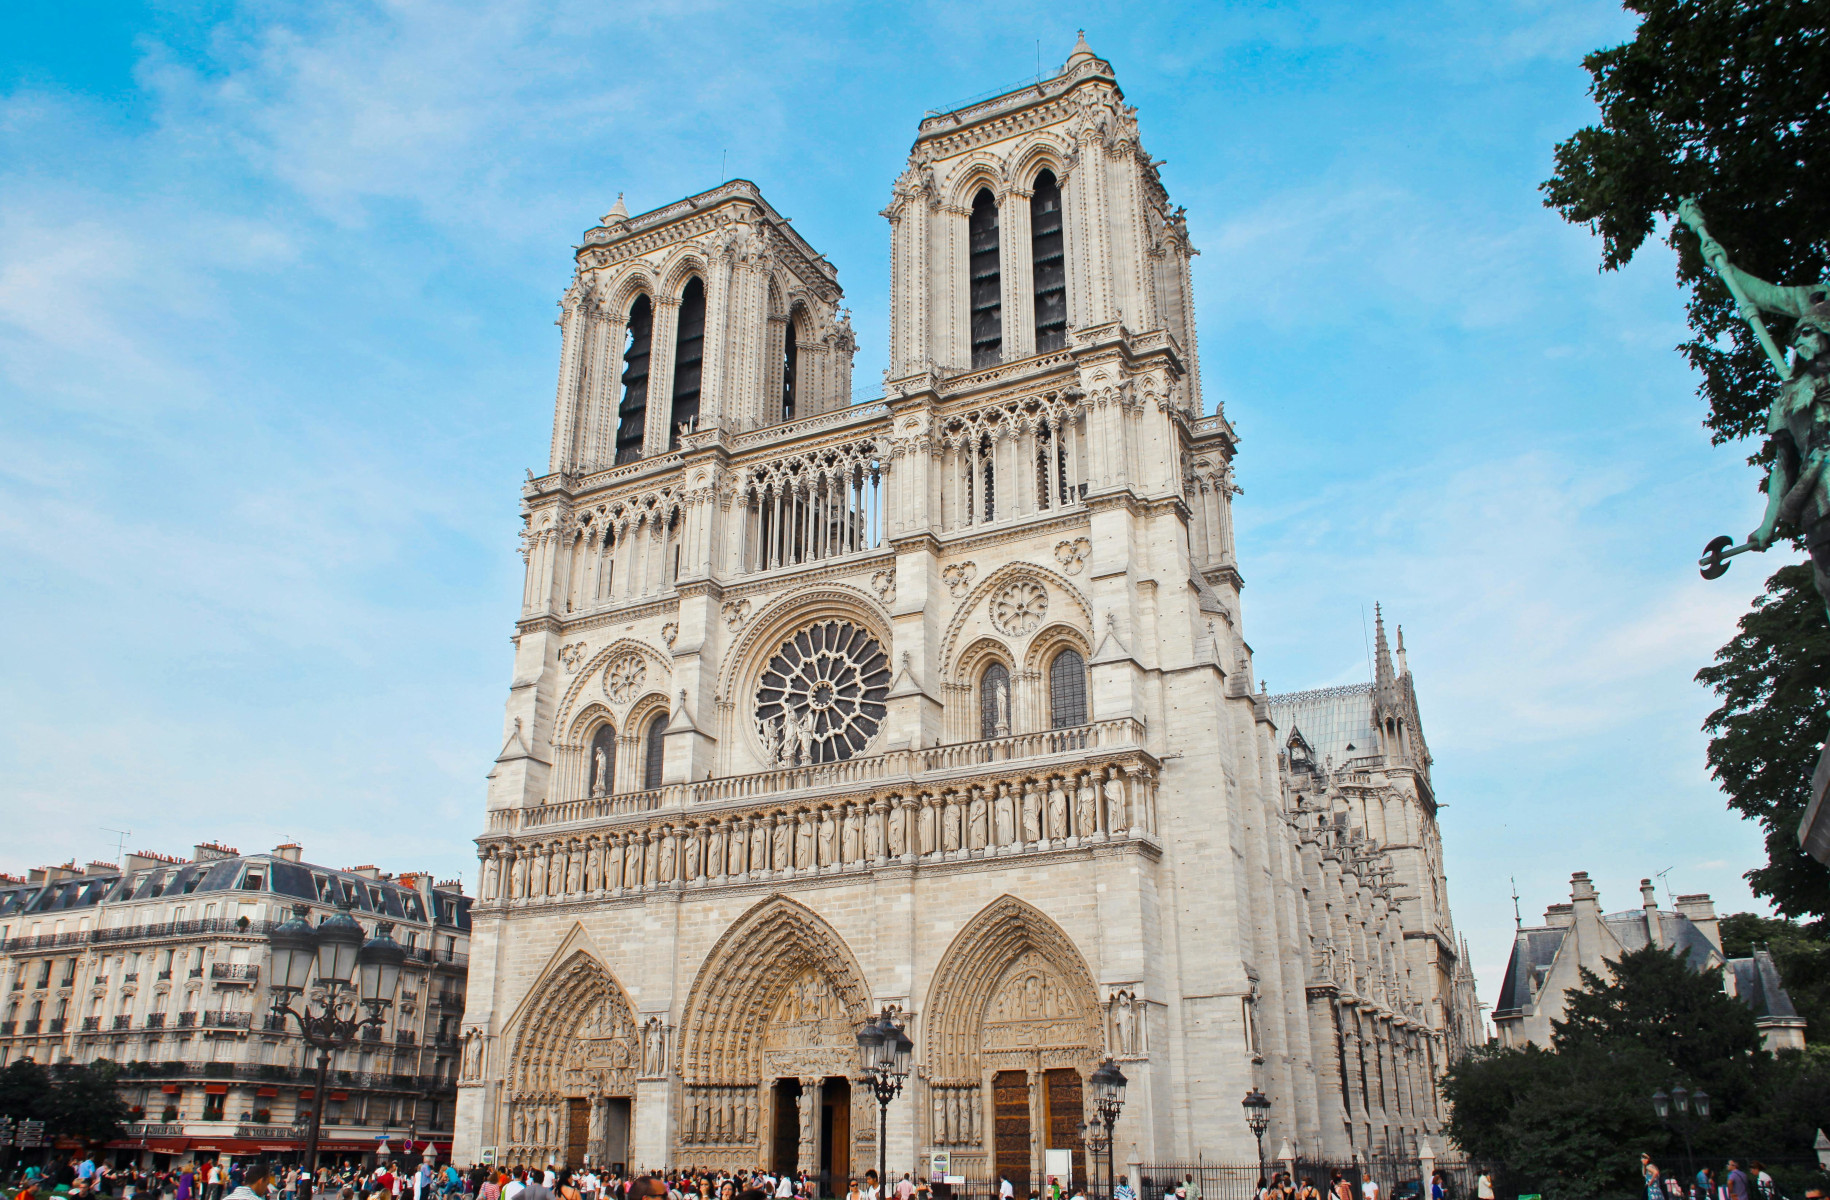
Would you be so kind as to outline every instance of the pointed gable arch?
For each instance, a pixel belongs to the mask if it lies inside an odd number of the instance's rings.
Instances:
[[[682,1023],[680,1065],[688,1084],[754,1084],[760,1079],[762,1036],[765,1026],[791,983],[804,972],[814,969],[839,999],[852,1026],[859,1027],[869,1018],[870,992],[854,955],[834,928],[810,908],[779,894],[760,902],[732,923],[707,955],[690,990]]]
[[[955,935],[936,969],[923,1004],[923,1061],[930,1084],[978,1085],[989,1058],[994,1066],[1001,1052],[1042,1053],[1050,1066],[1071,1062],[1090,1071],[1103,1044],[1096,987],[1089,967],[1070,936],[1041,910],[1007,893],[986,906]],[[1001,1048],[992,1025],[1016,1027],[1022,1047]],[[1030,1006],[1020,1011],[1007,1011],[1014,988],[1016,1003]]]

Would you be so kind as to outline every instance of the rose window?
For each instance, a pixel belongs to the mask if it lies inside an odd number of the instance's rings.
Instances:
[[[885,700],[891,683],[890,663],[875,637],[850,622],[831,620],[804,629],[785,641],[769,661],[757,688],[755,718],[765,747],[776,762],[792,766],[846,760],[862,752],[878,734],[886,714]]]
[[[991,604],[992,621],[1000,631],[1013,636],[1023,636],[1033,631],[1045,617],[1048,606],[1048,593],[1041,584],[1031,579],[1017,579],[1004,588]]]
[[[627,703],[645,682],[646,664],[641,656],[633,652],[626,652],[615,659],[606,667],[603,679],[603,688],[607,696],[613,703],[620,704]]]

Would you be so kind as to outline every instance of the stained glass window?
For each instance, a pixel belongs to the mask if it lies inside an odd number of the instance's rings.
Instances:
[[[1087,724],[1086,673],[1084,659],[1077,650],[1063,649],[1052,661],[1049,673],[1051,717],[1051,727],[1059,729]]]

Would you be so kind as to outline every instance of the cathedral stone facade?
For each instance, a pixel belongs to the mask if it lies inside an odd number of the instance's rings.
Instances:
[[[1289,723],[1253,684],[1230,521],[1234,430],[1201,402],[1186,233],[1108,65],[1081,43],[1055,78],[923,122],[886,210],[893,240],[890,361],[882,400],[851,404],[852,338],[834,268],[745,180],[633,217],[619,204],[584,237],[563,303],[561,364],[549,470],[523,487],[525,585],[501,752],[489,777],[459,1095],[456,1159],[754,1168],[817,1170],[835,1191],[878,1159],[878,1120],[853,1037],[866,1017],[891,1006],[914,1039],[914,1075],[887,1111],[891,1169],[924,1171],[945,1150],[953,1172],[1039,1185],[1045,1148],[1079,1149],[1090,1071],[1111,1056],[1131,1082],[1115,1140],[1124,1163],[1252,1158],[1239,1100],[1255,1086],[1273,1099],[1268,1145],[1315,1157],[1411,1148],[1440,1125],[1433,1079],[1471,1037],[1472,993],[1444,900],[1435,804],[1408,679],[1342,702],[1388,736],[1337,764]]]

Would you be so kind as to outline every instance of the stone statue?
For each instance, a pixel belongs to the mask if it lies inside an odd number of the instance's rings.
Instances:
[[[1022,809],[1022,821],[1023,839],[1026,844],[1033,844],[1039,842],[1042,836],[1042,800],[1034,780],[1028,780],[1023,784]]]
[[[993,693],[995,720],[995,733],[997,737],[1007,737],[1010,733],[1008,684],[1001,674],[994,682]]]
[[[1016,820],[1015,805],[1010,793],[1010,784],[1001,780],[997,785],[997,796],[995,802],[995,825],[996,845],[1007,846],[1014,842],[1016,837]]]
[[[795,826],[795,853],[794,862],[797,867],[804,869],[815,865],[814,854],[814,838],[813,821],[810,814],[802,812],[797,815]]]
[[[1048,835],[1051,840],[1065,839],[1068,835],[1068,798],[1062,786],[1061,777],[1055,776],[1050,778],[1047,796],[1047,827]]]
[[[684,878],[688,881],[699,878],[701,871],[702,844],[699,832],[695,830],[685,837],[685,871]]]
[[[750,870],[757,872],[766,872],[769,868],[769,845],[768,830],[761,819],[752,819],[750,834]]]
[[[860,817],[856,805],[850,805],[844,816],[841,844],[842,862],[851,863],[858,861],[861,856],[861,840]]]
[[[888,851],[891,858],[902,858],[906,851],[906,810],[899,804],[893,804],[888,814]]]
[[[1077,832],[1083,840],[1094,837],[1099,832],[1098,813],[1098,794],[1093,782],[1093,773],[1089,772],[1080,776],[1076,796],[1076,818],[1078,826]]]
[[[726,874],[731,877],[740,876],[745,873],[745,860],[748,841],[747,833],[734,822],[730,828],[727,844]]]
[[[918,853],[925,854],[934,852],[939,846],[938,826],[939,816],[936,810],[940,800],[932,796],[925,796],[919,808],[918,845]]]
[[[583,861],[581,853],[575,849],[568,855],[566,879],[566,892],[571,893],[576,893],[580,890]]]
[[[1129,826],[1129,817],[1125,786],[1118,767],[1112,766],[1107,768],[1107,777],[1103,787],[1106,803],[1108,822],[1112,833],[1116,835],[1125,833]]]
[[[530,898],[544,895],[545,889],[545,873],[544,869],[547,857],[546,851],[542,850],[531,857],[528,882],[528,894]]]
[[[834,818],[831,810],[821,810],[819,818],[819,865],[823,867],[830,865],[836,861],[837,849],[835,842],[836,836]]]
[[[668,883],[673,880],[676,860],[676,851],[673,831],[670,827],[663,831],[659,846],[659,862],[656,875],[659,882]]]
[[[963,816],[957,796],[953,796],[946,801],[943,812],[942,849],[947,852],[953,852],[960,849],[962,842],[962,826]]]
[[[772,864],[777,871],[792,866],[792,860],[790,856],[791,816],[780,815],[775,818],[772,834]]]
[[[498,893],[500,870],[500,859],[496,856],[492,855],[484,861],[483,899],[488,900],[494,900],[498,898]]]
[[[621,839],[612,837],[608,842],[606,849],[605,882],[607,887],[614,888],[622,886],[624,855],[624,847]]]
[[[632,835],[628,845],[625,857],[624,885],[628,889],[640,888],[644,880],[643,876],[645,847],[639,835]]]
[[[973,850],[982,850],[987,845],[989,837],[988,822],[988,807],[983,788],[975,786],[971,790],[968,825],[968,845]]]
[[[1679,218],[1698,235],[1704,256],[1735,298],[1740,314],[1752,326],[1782,384],[1767,417],[1768,446],[1772,462],[1766,485],[1767,505],[1763,519],[1742,546],[1730,549],[1728,537],[1712,540],[1700,565],[1705,578],[1715,578],[1726,570],[1725,557],[1748,550],[1764,551],[1776,541],[1781,523],[1801,533],[1812,561],[1816,588],[1830,610],[1830,282],[1789,286],[1771,284],[1731,264],[1723,248],[1710,236],[1694,198],[1679,205]],[[1762,311],[1794,318],[1789,364],[1759,317]]]
[[[584,854],[583,887],[586,892],[594,892],[600,889],[600,876],[599,871],[601,847],[596,840],[592,839],[587,844]]]
[[[608,774],[608,762],[604,747],[600,745],[594,749],[593,762],[593,783],[591,793],[593,797],[601,797],[606,794]]]
[[[883,859],[885,851],[884,814],[874,807],[866,814],[865,823],[866,845],[866,857],[873,861]]]

